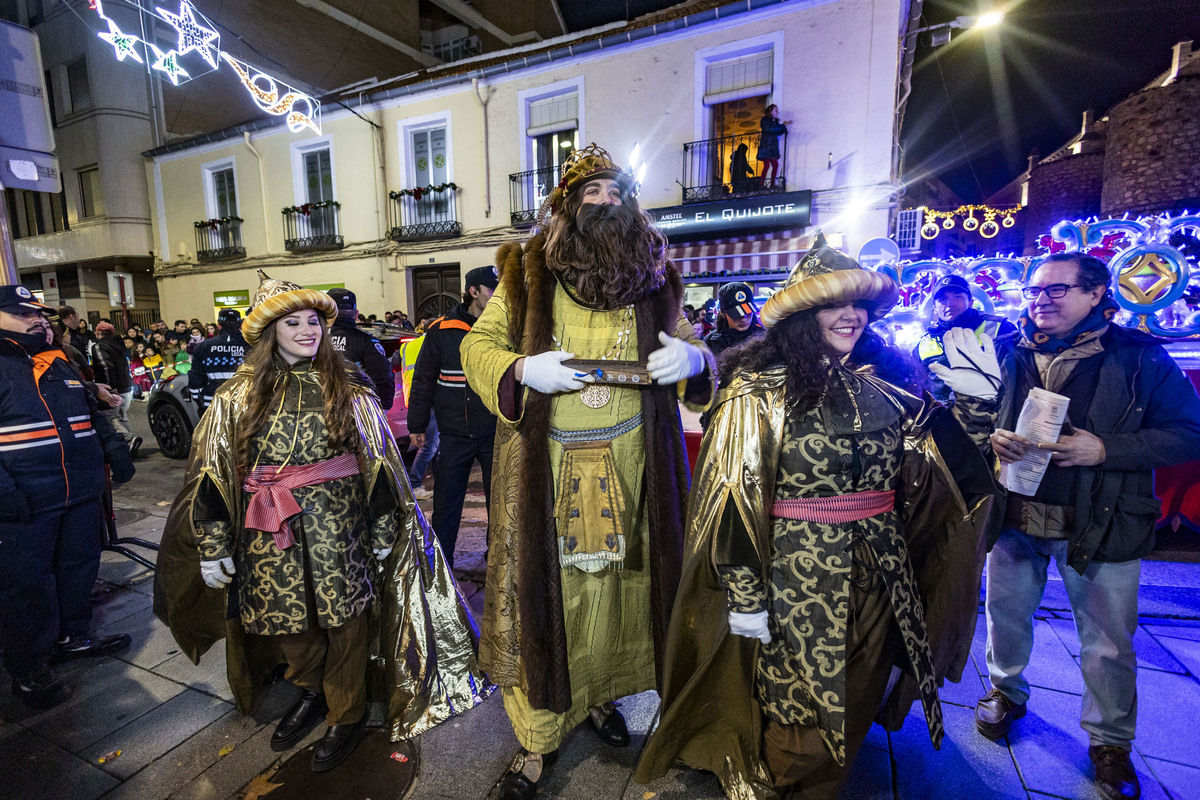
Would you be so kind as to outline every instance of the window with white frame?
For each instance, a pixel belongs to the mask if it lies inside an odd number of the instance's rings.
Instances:
[[[333,149],[332,136],[326,136],[291,143],[294,199],[297,206],[308,204],[333,203],[336,199],[336,179],[333,169]],[[297,220],[305,231],[304,236],[318,237],[338,234],[336,206],[329,205],[316,209],[312,209]]]
[[[922,208],[901,210],[897,215],[895,234],[895,242],[901,251],[912,251],[920,248],[920,237],[919,233],[923,211]]]
[[[236,172],[234,159],[228,158],[201,166],[204,175],[206,212],[211,219],[239,217],[236,184]]]
[[[519,95],[521,127],[524,135],[523,156],[526,171],[533,173],[522,181],[518,192],[521,196],[512,198],[526,209],[537,209],[558,182],[560,170],[570,153],[579,148],[584,115],[584,79],[580,77],[523,91]]]

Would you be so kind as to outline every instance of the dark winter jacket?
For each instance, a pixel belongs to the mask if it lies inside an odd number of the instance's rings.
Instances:
[[[1067,379],[1063,390],[1068,393],[1072,378],[1085,375],[1096,383],[1092,396],[1103,400],[1091,403],[1081,428],[1102,438],[1106,455],[1104,463],[1095,467],[1079,467],[1062,470],[1073,482],[1075,521],[1069,536],[1069,565],[1082,574],[1092,562],[1120,562],[1145,557],[1153,548],[1161,504],[1154,494],[1153,469],[1178,464],[1200,457],[1200,399],[1188,378],[1154,337],[1113,325],[1101,339],[1104,350],[1085,360],[1102,359],[1097,371],[1086,370],[1082,361]],[[1002,384],[1016,389],[1004,392],[996,427],[1014,431],[1020,407],[1031,383],[1040,385],[1030,348],[1018,347],[1002,361]],[[992,517],[994,523],[989,545],[1000,535],[1005,513],[1002,507]]]
[[[340,314],[329,331],[329,339],[334,348],[343,354],[346,360],[355,364],[363,370],[373,385],[381,407],[386,411],[393,405],[395,390],[395,379],[391,364],[383,347],[374,337],[358,328],[350,318]]]
[[[764,332],[763,326],[755,319],[747,330],[741,331],[734,329],[724,322],[719,322],[716,330],[704,337],[703,341],[709,348],[715,357],[719,357],[722,352],[745,341],[755,335]]]
[[[215,336],[196,345],[192,354],[191,366],[188,375],[188,387],[193,401],[202,412],[210,405],[215,392],[225,381],[232,377],[237,369],[243,362],[249,346],[243,338],[238,326],[228,329],[223,329]]]
[[[780,158],[779,136],[787,133],[787,128],[784,123],[768,115],[764,115],[760,122],[761,135],[756,157],[758,161]]]
[[[431,323],[426,330],[425,339],[415,365],[409,402],[408,423],[409,431],[425,431],[431,411],[436,415],[440,435],[450,435],[479,437],[494,436],[497,419],[490,413],[474,390],[467,384],[460,355],[461,343],[476,321],[461,302],[444,316]]]
[[[95,381],[109,386],[115,394],[123,394],[132,390],[132,382],[128,358],[121,338],[112,335],[98,340],[92,345],[92,365]]]
[[[95,399],[60,350],[46,344],[41,337],[5,331],[0,337],[0,498],[0,520],[25,521],[38,512],[60,509],[102,495],[106,486],[104,463],[107,459],[129,476],[134,472],[127,445],[97,409]],[[35,354],[58,353],[35,381]]]

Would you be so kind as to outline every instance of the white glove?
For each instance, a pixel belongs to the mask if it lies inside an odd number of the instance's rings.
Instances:
[[[658,339],[665,346],[650,353],[647,360],[647,366],[653,380],[660,384],[673,384],[701,373],[705,367],[705,361],[703,353],[699,348],[680,339],[672,337],[660,331]]]
[[[373,548],[372,552],[378,562],[384,561],[392,551],[391,546],[386,548]]]
[[[984,334],[977,339],[973,331],[966,328],[953,328],[942,334],[943,347],[949,366],[938,363],[930,364],[930,370],[958,395],[970,396],[985,400],[996,399],[1000,385],[1000,370],[991,336]]]
[[[229,556],[215,561],[200,561],[202,579],[210,587],[216,589],[222,588],[230,583],[235,572],[233,561]]]
[[[562,361],[574,358],[574,353],[547,351],[524,359],[521,384],[545,394],[579,391],[584,388],[584,384],[593,381],[590,375],[562,365]]]
[[[764,644],[768,644],[772,641],[768,626],[768,612],[764,610],[756,613],[729,612],[729,625],[732,634],[749,638],[757,638]]]

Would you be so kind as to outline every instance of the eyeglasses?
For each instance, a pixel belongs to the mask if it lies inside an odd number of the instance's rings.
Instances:
[[[1035,300],[1043,292],[1051,299],[1058,299],[1063,297],[1072,288],[1081,288],[1081,284],[1052,284],[1044,287],[1038,286],[1029,286],[1022,289],[1021,293],[1024,298],[1028,300]]]

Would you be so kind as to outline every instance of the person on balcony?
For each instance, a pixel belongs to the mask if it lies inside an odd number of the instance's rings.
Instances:
[[[791,121],[780,121],[778,114],[778,105],[772,104],[767,107],[763,116],[760,121],[760,141],[756,156],[759,163],[763,165],[760,180],[760,187],[769,188],[775,188],[775,182],[778,177],[778,161],[780,157],[779,137],[786,134],[787,128]],[[767,178],[769,171],[772,177]]]
[[[416,734],[483,701],[490,687],[476,666],[474,624],[438,546],[409,492],[401,459],[382,412],[364,376],[332,349],[326,330],[339,311],[330,295],[264,276],[241,328],[250,349],[245,363],[217,391],[194,436],[185,483],[166,523],[155,582],[156,611],[194,662],[217,639],[226,637],[230,684],[240,709],[247,713],[264,678],[278,662],[287,663],[286,678],[303,690],[300,699],[278,724],[270,743],[275,751],[289,750],[324,719],[329,728],[313,753],[312,770],[332,770],[356,748],[366,712],[368,684],[387,690],[389,734],[395,740]],[[370,654],[372,640],[380,642],[376,659]]]
[[[505,709],[521,747],[498,787],[500,800],[532,800],[565,735],[587,718],[603,743],[622,748],[631,742],[626,722],[613,701],[656,687],[677,582],[689,480],[678,406],[680,400],[696,411],[707,407],[715,389],[713,359],[681,312],[684,292],[679,270],[666,258],[666,240],[637,202],[635,180],[595,143],[568,156],[562,179],[539,213],[541,231],[525,245],[506,243],[497,253],[500,287],[461,345],[466,379],[499,419],[481,657],[491,679],[502,686]]]
[[[748,143],[742,142],[737,147],[731,156],[730,165],[730,177],[733,193],[736,194],[751,191],[755,186],[754,178],[755,174],[748,162]]]
[[[685,564],[669,638],[661,722],[647,746],[634,778],[643,783],[662,775],[675,760],[716,773],[730,798],[836,798],[877,712],[895,730],[919,697],[935,748],[944,734],[937,685],[944,676],[956,680],[970,657],[982,565],[983,525],[995,486],[987,441],[998,409],[999,368],[992,348],[961,329],[947,333],[946,346],[955,369],[939,369],[958,395],[950,410],[920,394],[921,368],[866,328],[897,303],[900,289],[891,277],[864,269],[819,238],[761,312],[767,334],[725,355],[720,394],[702,445],[688,515]]]

